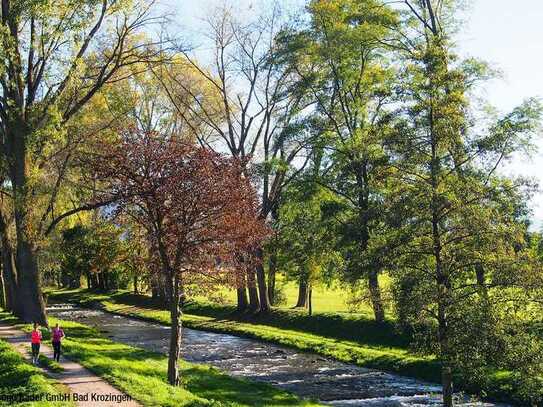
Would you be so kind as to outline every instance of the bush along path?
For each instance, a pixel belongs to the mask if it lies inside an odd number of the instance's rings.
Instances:
[[[68,401],[73,401],[75,405],[84,407],[88,406],[111,407],[115,406],[128,407],[136,407],[141,405],[137,402],[132,400],[130,396],[120,391],[98,376],[86,369],[78,363],[63,358],[60,366],[52,362],[53,356],[53,352],[52,348],[42,342],[40,350],[41,355],[40,364],[51,367],[43,370],[45,374],[67,387],[69,394]],[[8,343],[21,355],[27,360],[30,361],[28,334],[9,323],[4,320],[0,320],[0,338]]]

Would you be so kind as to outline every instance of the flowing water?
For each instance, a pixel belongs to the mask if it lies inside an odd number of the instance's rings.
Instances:
[[[231,335],[194,330],[185,328],[183,332],[183,358],[190,362],[210,364],[226,372],[232,376],[265,382],[303,397],[310,397],[334,406],[351,406],[393,407],[402,406],[441,406],[440,386],[426,382],[340,362],[314,354],[302,352],[252,339],[242,338]],[[120,316],[97,310],[83,309],[70,304],[56,304],[48,308],[49,315],[66,320],[74,321],[95,327],[112,340],[166,354],[168,350],[169,338],[169,327]],[[465,406],[499,406],[495,404],[472,401],[465,397],[458,405]]]

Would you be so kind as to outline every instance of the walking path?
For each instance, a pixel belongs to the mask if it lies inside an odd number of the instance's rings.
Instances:
[[[69,388],[73,399],[75,394],[84,399],[76,401],[77,406],[88,407],[96,406],[99,407],[137,407],[142,406],[134,400],[130,400],[128,396],[82,366],[67,359],[63,358],[61,364],[64,370],[59,373],[55,373],[42,368],[42,370],[45,374],[63,384]],[[8,342],[27,360],[31,361],[31,356],[29,352],[29,335],[22,331],[4,322],[0,322],[0,338]],[[42,343],[40,353],[51,359],[53,358],[53,351],[51,347]],[[117,400],[125,400],[118,403]]]

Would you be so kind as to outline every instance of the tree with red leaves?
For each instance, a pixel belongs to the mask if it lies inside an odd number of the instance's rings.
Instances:
[[[166,283],[166,290],[169,301],[172,326],[171,330],[168,372],[168,380],[173,385],[180,385],[178,361],[181,351],[181,324],[182,306],[185,295],[184,287],[190,284],[211,284],[225,280],[236,281],[236,273],[242,272],[244,267],[254,266],[249,256],[267,235],[267,228],[258,217],[258,204],[255,190],[249,179],[244,177],[241,163],[205,148],[157,134],[131,130],[123,132],[119,143],[104,147],[94,161],[95,169],[100,179],[106,182],[110,193],[119,198],[117,210],[128,213],[147,230],[159,265],[160,272]]]

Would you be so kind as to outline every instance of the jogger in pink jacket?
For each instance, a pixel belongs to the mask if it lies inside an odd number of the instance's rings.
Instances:
[[[42,337],[41,331],[39,330],[38,325],[39,324],[35,323],[33,329],[31,333],[31,337],[32,357],[32,362],[35,366],[36,365],[38,364],[40,348]]]

